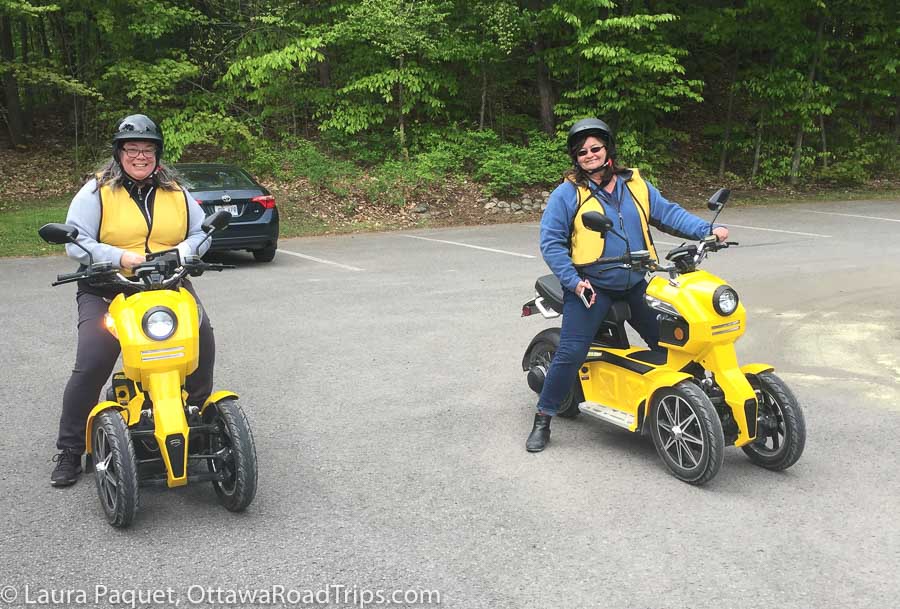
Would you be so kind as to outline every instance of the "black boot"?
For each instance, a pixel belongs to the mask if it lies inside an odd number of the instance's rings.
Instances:
[[[526,442],[526,450],[529,452],[540,452],[545,448],[550,436],[550,423],[552,416],[539,413],[535,415],[533,428]]]

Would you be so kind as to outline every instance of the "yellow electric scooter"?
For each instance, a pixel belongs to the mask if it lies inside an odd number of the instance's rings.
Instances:
[[[93,263],[76,273],[59,275],[53,286],[84,280],[95,286],[115,286],[126,289],[112,300],[105,322],[107,329],[121,342],[123,371],[115,374],[106,401],[100,402],[89,414],[86,431],[87,471],[94,471],[98,495],[108,521],[117,528],[130,525],[139,506],[139,486],[159,484],[175,487],[198,481],[211,481],[222,504],[230,511],[242,511],[254,500],[257,483],[257,462],[254,442],[248,420],[237,402],[238,396],[230,391],[215,391],[201,407],[186,405],[185,379],[197,368],[199,360],[199,329],[203,310],[180,282],[188,275],[198,276],[207,271],[220,271],[233,266],[206,263],[194,255],[183,261],[177,249],[147,255],[147,261],[134,268],[130,279],[108,263]],[[46,224],[38,232],[47,243],[78,245],[78,229],[64,224]],[[224,228],[232,218],[228,212],[218,212],[205,220],[203,227],[208,239],[214,230]],[[190,467],[205,462],[206,468]]]
[[[627,302],[614,302],[579,371],[579,379],[562,404],[557,415],[570,418],[582,413],[635,433],[649,433],[662,461],[676,478],[698,486],[714,478],[722,464],[726,445],[740,446],[752,462],[771,470],[783,470],[794,464],[804,451],[806,431],[802,410],[790,388],[773,373],[774,367],[761,363],[738,365],[734,344],[746,330],[746,312],[735,290],[721,279],[697,268],[707,255],[737,243],[719,243],[712,234],[695,245],[681,245],[667,254],[668,265],[652,259],[648,250],[636,251],[621,257],[597,259],[599,264],[607,263],[649,272],[668,272],[668,278],[656,276],[649,282],[645,298],[648,305],[659,313],[660,351],[630,346],[623,324],[631,317]],[[527,348],[522,363],[530,387],[539,394],[551,360],[559,344],[560,328],[551,328],[538,333]],[[535,298],[523,305],[522,316],[539,313],[546,318],[558,317],[563,310],[563,289],[553,274],[538,278]],[[585,226],[598,232],[616,234],[610,219],[597,211],[583,214]],[[708,207],[719,215],[730,193],[723,188],[710,199]]]

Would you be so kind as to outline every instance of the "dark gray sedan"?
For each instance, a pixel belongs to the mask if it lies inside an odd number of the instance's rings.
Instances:
[[[247,173],[238,167],[224,164],[193,164],[184,163],[173,166],[181,174],[184,185],[208,215],[221,210],[229,211],[234,218],[225,230],[213,234],[211,251],[232,250],[249,250],[257,261],[266,262],[272,261],[276,253],[279,228],[279,217],[274,196]]]

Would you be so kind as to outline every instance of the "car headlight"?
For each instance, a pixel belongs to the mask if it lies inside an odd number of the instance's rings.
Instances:
[[[163,340],[167,339],[173,335],[177,327],[177,321],[173,312],[168,307],[154,307],[146,312],[142,321],[142,327],[145,334],[150,338],[156,340]]]
[[[738,296],[735,290],[729,286],[723,285],[716,289],[713,296],[713,306],[716,312],[723,316],[728,316],[734,313],[738,306],[739,300]]]

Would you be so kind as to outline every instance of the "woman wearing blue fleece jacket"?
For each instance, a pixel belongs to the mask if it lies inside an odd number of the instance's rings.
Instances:
[[[525,445],[528,452],[541,452],[545,447],[550,437],[550,421],[575,381],[578,367],[582,364],[594,337],[613,302],[619,300],[628,302],[632,315],[629,322],[652,349],[657,347],[658,333],[656,315],[643,300],[647,285],[645,273],[593,264],[598,258],[619,256],[636,250],[648,250],[656,257],[649,226],[683,238],[697,240],[710,234],[711,225],[664,198],[655,187],[642,179],[636,169],[624,169],[616,163],[614,136],[605,122],[594,118],[577,121],[569,131],[567,146],[575,168],[566,173],[564,181],[550,196],[540,227],[540,246],[543,258],[564,287],[563,317],[559,347],[552,360],[539,399],[533,427]],[[599,211],[611,219],[616,230],[624,239],[611,233],[604,236],[586,229],[581,216],[588,211]],[[712,231],[720,241],[727,239],[728,229],[717,225]],[[580,296],[585,289],[592,291],[589,308],[584,305]]]

